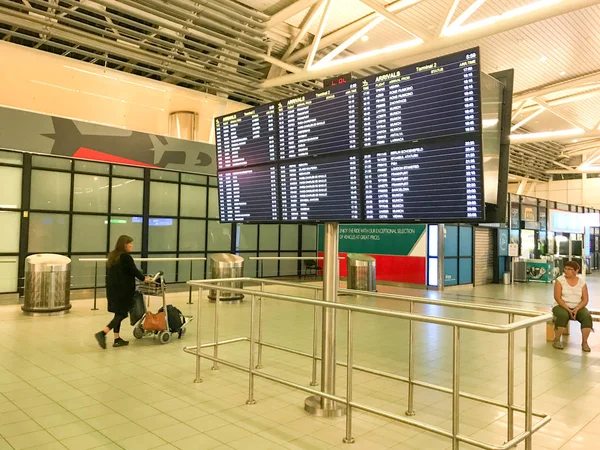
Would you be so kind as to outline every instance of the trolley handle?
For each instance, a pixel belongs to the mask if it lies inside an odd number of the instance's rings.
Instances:
[[[160,271],[158,272],[153,276],[151,281],[155,282],[156,280],[164,274],[164,272]]]

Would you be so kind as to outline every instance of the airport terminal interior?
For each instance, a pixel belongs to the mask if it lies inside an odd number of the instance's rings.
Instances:
[[[578,322],[571,321],[560,347],[554,339],[555,280],[575,261],[587,286],[594,326],[600,315],[600,0],[0,0],[0,415],[0,450],[193,450],[216,449],[600,450],[600,337],[592,331],[586,348]],[[114,316],[107,311],[106,258],[121,235],[141,272],[156,279],[137,283],[139,320],[125,318],[118,342],[109,331],[104,349],[98,334]],[[186,321],[180,330],[171,329],[171,310],[151,324],[152,314],[168,304],[177,307]]]
[[[248,405],[248,374],[222,365],[214,372],[210,361],[202,359],[201,383],[195,384],[195,358],[181,349],[195,344],[196,324],[181,338],[161,346],[153,336],[134,340],[128,321],[124,322],[121,335],[131,343],[128,347],[114,348],[100,349],[92,335],[111,319],[101,298],[98,311],[92,311],[92,298],[73,300],[70,314],[48,317],[26,317],[9,296],[0,307],[2,322],[0,346],[0,448],[5,449],[240,449],[451,449],[451,440],[367,412],[353,412],[353,444],[344,444],[345,417],[320,418],[303,411],[307,394],[264,379],[256,379],[255,405]],[[600,438],[600,348],[597,334],[590,336],[591,353],[582,353],[579,326],[572,326],[563,351],[554,349],[545,339],[545,325],[534,326],[533,409],[551,414],[553,420],[533,436],[533,449],[596,449]],[[462,343],[461,390],[500,399],[506,398],[507,336],[466,330]],[[397,318],[356,316],[354,364],[407,375],[408,323]],[[492,285],[441,292],[382,285],[378,291],[443,299],[470,304],[484,304],[548,311],[553,304],[551,284]],[[306,352],[312,351],[312,307],[264,300],[264,341]],[[442,325],[422,324],[415,327],[415,374],[421,381],[451,386],[452,361],[451,328]],[[506,410],[461,398],[460,433],[497,446],[506,442]],[[403,415],[407,407],[407,384],[355,371],[354,398],[368,405]],[[262,371],[308,386],[311,379],[311,359],[265,347]],[[415,419],[450,430],[451,395],[415,388]],[[250,300],[246,298],[242,303],[221,305],[220,340],[249,335]],[[415,312],[492,323],[506,323],[506,316],[432,306],[415,307]],[[515,336],[515,404],[524,405],[524,333]],[[248,367],[248,343],[231,343],[220,347],[220,357]],[[406,305],[397,300],[375,301],[366,294],[361,298],[340,297],[340,301],[406,312]],[[212,343],[215,305],[202,296],[202,341]],[[188,292],[168,293],[169,300],[186,314],[197,316],[197,292],[193,297],[194,305],[188,305]],[[338,361],[345,360],[345,314],[338,315]],[[592,308],[597,308],[598,275],[587,276]],[[337,391],[345,391],[345,367],[337,366]],[[295,295],[307,295],[301,288],[280,288],[275,291]],[[515,429],[523,429],[523,414],[515,414]],[[461,442],[460,448],[475,448]]]

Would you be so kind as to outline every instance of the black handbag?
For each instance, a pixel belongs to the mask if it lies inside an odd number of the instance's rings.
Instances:
[[[136,290],[134,294],[133,300],[133,304],[129,314],[130,318],[131,325],[133,326],[142,318],[146,311],[145,310],[144,297],[140,292]]]

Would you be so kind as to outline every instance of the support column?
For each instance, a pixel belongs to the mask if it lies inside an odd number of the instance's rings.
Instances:
[[[336,351],[336,310],[332,308],[323,308],[322,318],[321,391],[326,394],[335,395]],[[323,294],[323,300],[329,302],[337,302],[337,297],[339,281],[338,241],[339,231],[339,224],[335,222],[326,222],[324,226],[325,233],[324,240]],[[344,415],[345,407],[329,399],[318,396],[310,396],[305,401],[305,410],[312,414],[325,417],[338,417]]]

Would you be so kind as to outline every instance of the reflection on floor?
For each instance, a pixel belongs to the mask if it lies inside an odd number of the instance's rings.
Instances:
[[[22,314],[19,305],[0,305],[0,450],[34,448],[45,449],[253,449],[444,449],[451,448],[450,440],[359,411],[354,413],[354,445],[343,444],[345,419],[314,418],[303,411],[305,394],[259,378],[256,382],[255,405],[247,406],[247,375],[225,366],[213,372],[209,361],[202,361],[202,383],[194,384],[194,358],[182,352],[183,346],[195,344],[195,323],[184,338],[162,345],[152,338],[132,339],[128,347],[116,348],[100,349],[92,335],[110,320],[103,298],[99,303],[101,310],[92,312],[90,300],[75,300],[70,314],[54,317],[29,317]],[[594,334],[591,338],[592,354],[581,353],[579,329],[574,326],[563,351],[554,350],[545,340],[545,326],[535,329],[534,370],[534,409],[554,415],[551,423],[535,435],[533,449],[600,449],[600,346]],[[506,337],[466,331],[462,335],[461,390],[504,400],[506,396]],[[406,375],[407,324],[395,319],[356,315],[354,363]],[[444,299],[549,310],[552,304],[552,285],[530,283],[512,286],[494,285],[440,292],[380,286],[380,291],[440,297]],[[267,300],[264,305],[264,339],[309,353],[312,349],[312,308]],[[417,379],[451,387],[451,332],[447,327],[419,324],[416,328],[415,350]],[[505,441],[506,410],[462,399],[460,433],[499,446]],[[354,400],[401,414],[406,410],[406,385],[355,371],[354,378]],[[311,360],[265,348],[264,371],[308,386],[311,376]],[[415,418],[450,430],[451,396],[417,388],[415,394]],[[248,335],[250,302],[223,306],[220,339]],[[504,323],[505,319],[486,313],[460,312],[427,306],[416,311],[478,321]],[[524,388],[524,333],[517,335],[516,399],[522,404]],[[247,366],[249,345],[241,343],[221,347],[219,356]],[[214,305],[202,298],[202,341],[212,341]],[[187,293],[169,294],[169,300],[187,314],[196,315],[196,305],[187,305]],[[338,359],[345,359],[345,314],[338,314]],[[593,309],[599,309],[600,276],[588,276]],[[405,310],[405,305],[392,301],[375,301],[366,297],[358,300],[360,304]],[[340,394],[345,387],[345,370],[336,371]],[[124,338],[132,335],[128,322],[123,329]],[[523,415],[516,415],[516,424],[522,428]],[[281,291],[300,295],[307,290]],[[460,449],[474,448],[461,443]],[[152,299],[154,310],[159,304]]]

